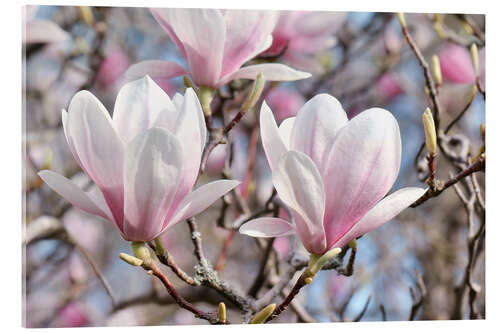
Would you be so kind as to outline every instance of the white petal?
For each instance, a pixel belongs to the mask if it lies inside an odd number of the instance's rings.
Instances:
[[[291,149],[300,151],[311,157],[322,174],[324,171],[324,160],[335,139],[340,129],[344,127],[348,122],[348,118],[339,101],[331,95],[325,94],[320,94],[315,96],[306,103],[302,107],[297,114],[291,137]]]
[[[286,236],[290,235],[295,234],[295,227],[287,221],[280,218],[264,217],[251,220],[242,225],[239,229],[240,233],[253,237],[277,237]]]
[[[183,158],[180,144],[176,138],[165,129],[159,128],[151,128],[131,141],[126,150],[125,157],[124,177],[125,181],[124,187],[125,191],[125,214],[124,233],[128,240],[145,241],[151,240],[155,236],[162,231],[163,221],[171,204],[175,198],[176,189],[179,181]]]
[[[173,62],[164,61],[160,60],[148,60],[134,64],[129,67],[125,73],[125,77],[129,80],[136,80],[141,78],[147,75],[155,79],[168,79],[187,74],[187,72],[184,68],[177,64]]]
[[[221,83],[219,86],[226,83],[236,79],[255,79],[258,74],[262,72],[264,77],[268,81],[294,81],[304,79],[311,77],[310,73],[299,71],[285,65],[276,63],[270,64],[264,64],[252,65],[243,67],[237,71],[230,75],[222,78]]]
[[[91,199],[87,194],[71,181],[65,177],[55,172],[48,170],[41,170],[38,174],[47,185],[64,198],[74,206],[88,213],[102,217],[106,220],[111,218],[100,208],[98,204]]]
[[[384,198],[374,207],[352,228],[337,242],[332,247],[341,247],[348,243],[351,240],[367,233],[379,227],[392,219],[402,211],[408,207],[425,193],[426,189],[414,187],[407,187],[399,190]]]
[[[166,93],[147,75],[142,78],[125,84],[119,91],[115,104],[113,116],[113,121],[117,130],[125,144],[131,141],[134,137],[150,128],[157,119],[160,112],[173,113],[176,115],[176,110],[174,105]]]
[[[232,180],[218,180],[207,184],[203,185],[187,195],[179,207],[174,217],[170,221],[166,221],[168,228],[188,218],[195,216],[207,208],[222,196],[240,184],[240,181]]]
[[[364,111],[355,117],[339,132],[329,153],[323,176],[324,182],[329,185],[325,188],[326,195],[325,228],[329,244],[335,242],[385,196],[395,182],[399,171],[401,159],[401,141],[398,123],[391,113],[383,109],[375,108]]]
[[[288,151],[290,149],[292,132],[295,122],[296,117],[290,117],[283,120],[278,129],[279,131],[280,136]]]
[[[47,43],[60,42],[68,39],[72,36],[65,31],[60,27],[52,21],[39,19],[30,20],[27,24],[26,31],[25,43]]]
[[[115,219],[119,224],[122,219],[123,197],[123,143],[114,127],[110,116],[100,101],[88,91],[79,91],[71,101],[67,116],[63,116],[63,125],[65,122],[65,132],[72,152],[76,155],[75,158],[82,168],[99,187],[103,193]]]
[[[286,144],[284,143],[282,139],[273,114],[271,110],[265,101],[262,104],[260,114],[260,127],[262,144],[267,157],[268,162],[272,171],[276,167],[280,158],[284,153],[288,151]]]
[[[325,250],[326,242],[323,226],[323,219],[325,204],[325,196],[322,179],[313,161],[306,155],[300,152],[294,151],[290,151],[282,156],[278,164],[277,168],[273,170],[273,183],[280,198],[299,218],[295,220],[297,231],[303,243],[307,250],[313,253],[321,253]]]

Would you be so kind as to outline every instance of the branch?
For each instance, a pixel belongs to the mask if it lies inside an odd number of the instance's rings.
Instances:
[[[425,194],[413,203],[410,207],[414,208],[420,205],[429,199],[436,196],[440,195],[443,191],[452,186],[461,180],[474,173],[480,171],[484,171],[485,167],[485,155],[481,155],[477,161],[461,172],[454,177],[453,177],[443,184],[437,184],[436,190],[432,190],[430,187]]]

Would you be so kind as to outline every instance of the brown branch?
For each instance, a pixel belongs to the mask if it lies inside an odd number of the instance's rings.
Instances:
[[[411,49],[412,49],[419,63],[423,70],[424,74],[425,81],[432,104],[433,115],[436,131],[439,131],[440,125],[440,118],[441,110],[438,98],[437,93],[436,85],[433,79],[430,68],[422,53],[419,48],[414,41],[409,32],[406,24],[402,24],[401,27],[404,36]]]
[[[414,208],[420,205],[429,199],[436,196],[440,195],[443,191],[452,186],[461,180],[474,173],[480,171],[484,171],[485,167],[485,157],[483,154],[477,161],[461,172],[447,181],[443,184],[439,184],[439,180],[435,191],[430,188],[425,192],[423,196],[413,203],[410,207]]]
[[[410,321],[414,320],[419,310],[422,306],[425,298],[427,294],[427,290],[424,283],[422,275],[419,273],[417,273],[417,288],[419,291],[420,296],[417,296],[416,292],[411,286],[410,289],[410,293],[413,301],[409,317],[408,321],[409,320]]]
[[[178,266],[175,262],[173,258],[169,253],[165,251],[166,252],[162,254],[157,252],[155,245],[150,242],[148,242],[149,247],[151,247],[154,252],[161,263],[167,266],[182,280],[188,284],[192,286],[196,286],[198,285],[195,280],[191,277]]]
[[[170,282],[166,276],[153,261],[152,259],[148,259],[143,262],[142,266],[144,270],[151,274],[155,276],[160,280],[167,290],[170,295],[179,306],[193,313],[196,318],[200,318],[206,320],[212,324],[217,324],[218,320],[216,315],[206,312],[200,310],[192,304],[187,301],[182,297],[178,293]]]

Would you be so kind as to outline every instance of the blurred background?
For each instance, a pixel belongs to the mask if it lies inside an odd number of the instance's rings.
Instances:
[[[171,302],[163,287],[141,270],[133,268],[118,259],[119,252],[130,252],[129,245],[110,223],[75,209],[43,183],[36,173],[42,169],[50,169],[65,175],[84,188],[91,187],[91,181],[80,169],[69,150],[63,133],[60,115],[76,92],[83,89],[90,90],[112,112],[118,90],[126,81],[124,73],[131,64],[150,59],[171,60],[184,65],[186,61],[146,8],[29,6],[24,9],[23,70],[24,74],[23,137],[24,318],[26,327],[60,327],[181,324],[205,324]],[[409,208],[391,222],[358,240],[358,248],[353,275],[345,276],[334,270],[323,271],[297,298],[303,306],[302,315],[288,309],[276,322],[319,321],[352,321],[464,319],[485,316],[484,260],[484,233],[477,245],[471,278],[478,291],[469,305],[470,296],[461,294],[469,261],[468,237],[470,229],[467,210],[452,188],[416,208]],[[301,61],[301,49],[287,48],[259,56],[256,61],[277,61],[311,72],[312,78],[290,83],[268,83],[264,95],[278,122],[295,114],[305,101],[319,93],[330,93],[340,101],[350,118],[368,108],[381,107],[390,111],[398,120],[402,136],[403,158],[399,177],[392,190],[407,186],[426,186],[427,166],[419,150],[425,139],[420,116],[429,103],[422,69],[404,37],[395,13],[348,12],[334,14],[330,26],[322,31],[330,39],[326,46],[307,52],[307,61]],[[435,54],[440,60],[443,82],[438,88],[442,124],[448,124],[465,109],[476,81],[469,50],[471,43],[478,44],[480,59],[479,79],[484,87],[485,71],[484,15],[437,14],[406,14],[407,28],[427,61]],[[225,161],[226,147],[220,144],[210,155],[206,173],[199,178],[198,184],[221,177],[226,161],[232,178],[247,182],[244,196],[252,213],[261,209],[272,192],[271,174],[256,132],[258,115],[257,108],[239,123],[232,133],[232,158]],[[253,239],[226,229],[216,222],[225,204],[220,200],[197,218],[206,255],[221,277],[243,293],[248,291],[258,273],[262,252]],[[475,157],[483,143],[479,126],[485,121],[485,96],[477,92],[467,110],[449,133],[468,140],[469,156]],[[195,263],[188,226],[182,223],[163,236],[167,249],[180,267],[192,275]],[[181,294],[201,308],[214,311],[223,299],[206,288],[186,285],[165,268],[166,273]],[[289,253],[300,250],[293,238],[278,238],[273,245],[283,273]],[[456,167],[437,155],[437,178],[444,179],[457,172]],[[181,78],[157,82],[170,97],[184,88]],[[222,88],[221,95],[232,96],[250,84],[242,79]],[[229,106],[214,114],[216,124],[220,124],[237,110]],[[114,306],[96,274],[96,268],[110,285],[116,300]],[[225,217],[228,225],[239,215],[230,198],[225,198],[230,204]],[[232,322],[240,322],[239,312],[226,302]],[[476,180],[484,194],[484,173],[478,173]]]

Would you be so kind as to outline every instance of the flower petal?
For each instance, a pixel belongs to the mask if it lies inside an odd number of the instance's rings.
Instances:
[[[206,137],[206,127],[203,114],[200,103],[193,89],[188,87],[182,100],[182,105],[177,113],[178,117],[173,124],[173,133],[179,141],[183,154],[183,160],[182,167],[174,201],[170,209],[169,217],[174,214],[178,206],[184,198],[191,190],[198,176],[202,153],[205,145]]]
[[[157,9],[151,10],[155,18],[165,29],[169,35],[179,47],[186,58],[193,79],[197,85],[211,86],[215,86],[220,76],[222,64],[225,40],[226,40],[226,27],[224,18],[219,10],[211,9]]]
[[[242,225],[239,229],[240,233],[253,237],[277,237],[286,236],[290,235],[295,234],[295,227],[290,223],[280,218],[264,217],[251,220]]]
[[[24,41],[26,43],[51,43],[60,42],[71,38],[71,35],[69,34],[56,24],[52,21],[39,19],[35,19],[28,22],[26,28],[26,35]]]
[[[278,129],[279,131],[280,136],[288,151],[290,148],[292,132],[295,122],[296,117],[290,117],[283,120]]]
[[[379,227],[392,219],[402,211],[408,207],[425,193],[426,189],[414,187],[407,187],[399,190],[384,198],[374,207],[340,239],[331,247],[341,247],[348,243],[349,241],[365,234]]]
[[[99,216],[107,220],[112,219],[105,211],[103,208],[99,207],[99,204],[92,200],[90,196],[86,193],[70,180],[63,176],[55,172],[48,170],[41,170],[38,174],[47,185],[73,205],[78,208],[87,213]]]
[[[340,129],[344,127],[348,122],[348,118],[339,101],[333,96],[326,94],[320,94],[315,96],[311,99],[301,108],[297,114],[291,138],[291,149],[303,152],[310,157],[315,163],[320,173],[324,173],[324,165],[327,153],[329,149],[332,145]]]
[[[88,91],[80,91],[71,100],[67,116],[63,115],[63,123],[68,143],[75,158],[82,168],[101,190],[117,224],[121,225],[123,218],[123,159],[124,149],[122,140],[113,125],[110,115],[100,101]]]
[[[134,137],[150,128],[156,120],[161,112],[168,114],[174,113],[177,117],[176,108],[168,96],[150,77],[146,75],[142,78],[125,84],[119,91],[115,104],[113,116],[113,121],[117,130],[125,144],[131,141]]]
[[[136,80],[141,78],[147,75],[154,79],[168,79],[187,74],[186,69],[176,63],[167,61],[157,60],[147,60],[131,65],[125,73],[126,80]]]
[[[182,221],[198,214],[210,206],[211,204],[241,183],[240,181],[232,180],[217,180],[201,186],[186,196],[180,205],[175,215],[172,219],[165,221],[166,227],[167,229]]]
[[[126,150],[125,157],[124,177],[125,203],[124,207],[125,213],[124,236],[127,240],[138,241],[149,241],[163,230],[163,221],[175,196],[177,186],[179,181],[183,158],[180,144],[176,137],[170,133],[166,129],[154,127],[139,135],[131,141]]]
[[[224,13],[224,17],[226,22],[226,39],[224,49],[223,63],[221,77],[228,75],[239,69],[243,63],[252,58],[267,45],[267,49],[271,44],[269,38],[277,21],[278,16],[278,12],[274,11],[240,10],[229,10]]]
[[[267,64],[262,64],[246,66],[242,68],[230,75],[223,77],[218,85],[220,86],[233,80],[238,79],[255,79],[258,74],[262,72],[264,77],[268,81],[294,81],[304,79],[311,77],[310,73],[299,71],[292,68],[283,64],[275,63],[271,63]]]
[[[268,162],[272,171],[276,167],[281,156],[283,154],[288,150],[285,143],[283,141],[278,128],[272,112],[265,101],[262,104],[260,114],[260,128],[262,144],[267,157]]]
[[[323,175],[324,182],[329,185],[325,188],[327,198],[325,216],[325,228],[329,246],[334,243],[369,211],[391,188],[398,175],[401,159],[401,141],[398,123],[391,113],[383,109],[374,108],[365,111],[353,118],[338,134],[326,159]]]
[[[323,227],[323,219],[325,204],[325,196],[322,179],[313,161],[306,155],[300,152],[294,151],[289,151],[280,158],[277,168],[272,171],[273,183],[280,198],[292,211],[294,216],[297,231],[306,249],[312,253],[323,253],[326,245],[325,233]]]

